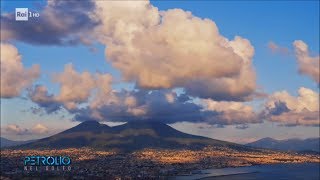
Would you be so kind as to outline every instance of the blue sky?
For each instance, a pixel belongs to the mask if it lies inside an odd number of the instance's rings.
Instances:
[[[312,56],[316,56],[320,53],[319,44],[319,1],[311,1],[249,2],[234,1],[230,2],[214,1],[151,1],[152,5],[164,11],[170,9],[179,8],[187,11],[191,11],[193,15],[202,18],[207,18],[215,22],[221,35],[229,39],[239,36],[248,39],[254,48],[253,66],[256,72],[258,88],[266,94],[271,94],[277,91],[285,90],[296,97],[299,87],[305,87],[319,93],[318,84],[309,77],[298,73],[298,64],[294,53],[293,42],[300,39],[307,44]],[[134,89],[134,83],[123,82],[121,72],[106,60],[105,45],[96,42],[89,46],[80,44],[71,46],[49,45],[35,45],[17,40],[12,42],[22,56],[23,66],[28,67],[38,63],[41,67],[41,77],[33,84],[41,84],[47,86],[51,93],[59,93],[59,85],[51,83],[50,78],[52,74],[63,71],[65,64],[72,63],[78,72],[88,71],[92,73],[110,73],[116,80],[111,87],[117,90],[124,88]],[[36,105],[29,100],[23,100],[18,97],[7,99],[1,97],[1,126],[5,127],[9,124],[17,124],[21,127],[31,128],[31,124],[40,123],[55,130],[51,134],[72,126],[79,122],[70,121],[70,116],[65,113],[41,116],[24,111]],[[241,140],[233,138],[238,136],[246,139],[253,137],[273,136],[277,138],[304,137],[302,138],[318,136],[319,127],[307,127],[303,126],[293,127],[283,127],[273,126],[271,122],[251,126],[243,131],[228,126],[224,129],[219,128],[216,134],[212,132],[215,128],[204,131],[179,123],[173,126],[185,131],[212,137],[217,136],[222,139],[230,140],[241,142]],[[45,1],[30,1],[26,2],[16,1],[1,1],[1,14],[13,12],[15,7],[28,7],[37,11],[46,5]],[[272,53],[268,45],[269,41],[289,49],[289,54]],[[246,103],[253,105],[255,109],[259,109],[263,100],[257,99]],[[266,129],[266,133],[260,133],[261,127]],[[25,90],[20,96],[26,96]],[[39,137],[34,135],[25,138]],[[66,123],[62,128],[61,122]],[[62,114],[67,116],[61,118]],[[8,136],[14,138],[16,136]]]

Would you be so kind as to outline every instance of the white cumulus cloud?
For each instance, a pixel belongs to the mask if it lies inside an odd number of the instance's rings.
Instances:
[[[255,72],[252,66],[252,58],[254,54],[254,49],[249,40],[248,40],[237,35],[233,40],[229,40],[220,34],[217,26],[214,21],[207,19],[202,19],[191,14],[190,12],[179,9],[172,9],[165,11],[160,11],[155,7],[151,5],[149,1],[139,1],[131,2],[107,1],[109,2],[96,1],[97,15],[101,21],[101,25],[96,28],[96,33],[101,42],[106,45],[106,53],[107,59],[113,66],[121,71],[124,80],[131,82],[135,82],[140,88],[147,89],[176,88],[178,87],[183,88],[192,96],[204,98],[212,98],[216,100],[232,100],[239,101],[248,100],[254,93],[256,89],[256,77]]]
[[[301,87],[298,91],[298,96],[294,96],[290,95],[287,91],[282,91],[273,93],[268,99],[265,105],[268,112],[267,119],[274,122],[278,122],[281,124],[290,126],[291,125],[302,125],[317,126],[320,124],[319,117],[319,93],[307,88]]]
[[[33,66],[29,68],[25,68],[22,63],[21,60],[22,59],[16,47],[10,44],[5,43],[1,43],[1,97],[4,98],[10,98],[14,97],[19,96],[22,91],[23,90],[30,85],[38,78],[40,73],[40,69],[39,65],[33,65]]]
[[[311,57],[308,49],[308,45],[304,42],[300,40],[296,40],[293,44],[295,49],[295,52],[299,67],[299,72],[312,78],[315,82],[319,84],[320,83],[319,78],[320,78],[319,69],[320,56],[319,55]]]

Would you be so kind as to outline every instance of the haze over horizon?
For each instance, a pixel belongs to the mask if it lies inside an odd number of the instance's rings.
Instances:
[[[232,4],[210,1],[200,2],[134,1],[126,3],[113,1],[82,1],[77,3],[70,1],[42,1],[31,3],[20,1],[1,1],[1,137],[6,137],[12,140],[26,140],[47,137],[72,127],[87,120],[92,120],[112,125],[138,120],[163,122],[182,132],[238,143],[247,143],[266,137],[279,139],[319,137],[319,2],[236,2]],[[25,7],[40,13],[40,18],[22,22],[14,20],[15,7]]]

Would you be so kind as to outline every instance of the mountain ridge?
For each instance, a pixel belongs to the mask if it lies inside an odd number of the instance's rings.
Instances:
[[[2,137],[0,137],[0,142],[1,146],[0,147],[3,148],[15,146],[29,143],[37,140],[32,140],[20,141],[10,140],[6,138]]]
[[[263,148],[276,150],[289,151],[311,151],[320,152],[319,147],[320,149],[319,144],[320,138],[314,138],[300,139],[296,138],[280,140],[275,139],[268,137],[266,137],[250,143],[245,144],[250,147]]]

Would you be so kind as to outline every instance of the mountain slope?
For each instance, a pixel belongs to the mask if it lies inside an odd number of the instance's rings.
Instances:
[[[100,149],[114,149],[122,151],[132,151],[147,148],[159,148],[178,149],[182,148],[195,149],[199,149],[209,145],[214,146],[221,146],[230,148],[234,148],[238,150],[254,150],[252,148],[232,143],[212,139],[204,137],[187,134],[179,131],[165,124],[158,122],[137,121],[129,122],[125,124],[113,127],[108,126],[94,121],[87,121],[65,131],[47,138],[41,139],[35,142],[20,146],[20,148],[64,148],[73,147],[77,148],[84,147],[90,147]]]
[[[320,144],[319,145],[320,138],[311,138],[303,140],[299,139],[275,140],[277,139],[268,138],[264,138],[257,141],[246,144],[247,145],[252,147],[265,148],[277,150],[290,151],[315,151],[319,152]]]
[[[29,143],[34,141],[36,140],[21,141],[15,141],[11,140],[1,137],[1,141],[0,139],[1,144],[1,148],[8,147],[10,147],[20,145]]]

